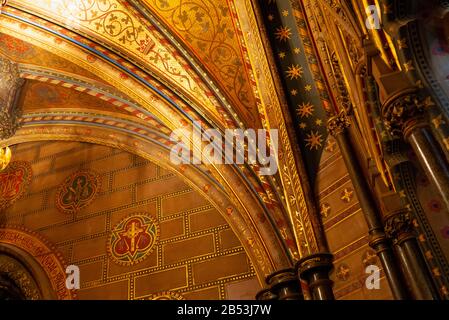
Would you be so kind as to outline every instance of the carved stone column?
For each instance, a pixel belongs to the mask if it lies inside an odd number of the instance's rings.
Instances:
[[[381,262],[393,294],[396,299],[407,299],[407,291],[399,268],[389,242],[384,232],[380,218],[381,216],[374,199],[370,188],[364,175],[349,137],[347,129],[351,124],[349,118],[344,111],[328,120],[328,129],[330,134],[334,136],[339,146],[342,157],[345,163],[353,185],[368,227],[370,240],[369,244],[375,251]]]
[[[387,237],[392,240],[399,258],[401,262],[403,273],[409,286],[410,291],[415,299],[420,300],[429,300],[438,299],[438,294],[433,285],[432,280],[419,247],[416,241],[412,224],[410,211],[403,209],[398,211],[390,213],[385,219],[385,230]]]
[[[260,300],[267,301],[277,300],[277,296],[273,294],[269,288],[265,289],[264,289],[258,292],[256,296],[256,300]]]
[[[394,135],[403,136],[406,141],[410,144],[427,176],[434,186],[442,198],[449,210],[449,167],[444,153],[432,132],[429,124],[424,118],[426,108],[434,104],[430,97],[422,97],[413,89],[408,91],[392,97],[385,102],[382,108],[382,113],[386,127]]]
[[[256,295],[256,299],[261,300],[303,300],[302,292],[299,281],[293,269],[286,269],[284,270],[280,270],[270,275],[266,278],[266,282],[268,286],[268,288],[261,291]]]
[[[1,141],[12,137],[15,133],[19,126],[19,119],[21,115],[21,110],[16,106],[16,102],[23,84],[24,80],[20,78],[20,74],[17,65],[8,59],[4,58],[0,56],[0,171],[4,169],[8,164],[11,158],[11,152],[8,146],[2,146]]]
[[[333,267],[333,258],[332,254],[326,253],[318,253],[306,257],[298,261],[296,268],[299,277],[307,281],[313,300],[335,300],[332,288],[333,284],[333,281],[329,279],[329,273]]]

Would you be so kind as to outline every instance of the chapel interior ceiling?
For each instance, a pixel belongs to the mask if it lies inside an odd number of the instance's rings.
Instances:
[[[40,48],[41,52],[51,51],[60,59],[68,61],[77,67],[67,70],[52,66],[52,60],[46,60],[43,66],[48,69],[44,78],[37,79],[35,73],[24,77],[28,79],[23,92],[22,101],[25,113],[23,118],[24,126],[18,133],[18,140],[13,143],[29,141],[33,139],[79,139],[83,136],[88,140],[101,130],[102,140],[114,141],[112,146],[123,148],[125,143],[119,140],[117,132],[131,133],[133,138],[140,138],[163,146],[167,146],[167,136],[174,127],[187,125],[191,121],[201,117],[219,129],[235,126],[257,128],[259,124],[244,120],[244,115],[225,98],[219,103],[220,94],[213,93],[215,82],[211,81],[206,85],[202,74],[195,72],[174,48],[158,34],[151,37],[149,32],[140,39],[129,40],[127,30],[122,33],[123,40],[115,34],[110,36],[105,25],[101,28],[90,21],[84,21],[75,27],[67,25],[71,31],[54,23],[56,19],[64,16],[51,11],[55,2],[43,1],[37,3],[10,1],[2,16],[1,32],[19,38],[30,46]],[[294,255],[296,249],[291,231],[285,227],[287,223],[282,208],[271,205],[274,195],[269,184],[261,185],[253,171],[239,172],[240,180],[226,178],[237,174],[223,168],[212,168],[214,176],[201,165],[197,169],[207,176],[208,182],[202,188],[213,193],[225,191],[238,206],[238,211],[246,214],[232,219],[246,219],[239,225],[246,246],[252,251],[253,260],[260,264],[260,275],[269,274],[273,264],[285,264],[288,258],[281,250],[270,250],[275,256],[280,252],[280,257],[265,257],[260,253],[272,246],[287,245]],[[170,103],[180,107],[176,110],[164,110],[148,94],[149,90],[156,93],[166,109]],[[126,94],[139,92],[131,81],[133,77],[145,80],[145,90],[140,90],[140,96]],[[280,242],[272,228],[274,224],[285,226],[282,235],[287,243]],[[143,141],[126,137],[126,143],[132,142],[131,151],[142,149]],[[251,184],[258,186],[254,195],[237,190]],[[150,42],[148,52],[142,47],[135,47],[136,43],[142,44],[141,40]],[[129,119],[123,111],[116,112],[117,103],[120,99],[119,107],[123,107],[134,119]],[[13,8],[28,5],[34,6],[28,13]],[[164,112],[162,122],[151,111]],[[46,4],[48,10],[44,12],[35,7]],[[250,115],[259,120],[257,110],[252,110]],[[86,108],[86,102],[93,102],[94,108]],[[109,98],[107,102],[99,101],[98,96]],[[253,236],[254,228],[263,235]],[[141,21],[134,17],[132,22],[140,25]],[[136,26],[134,37],[142,31]],[[115,89],[107,86],[110,78]],[[241,204],[235,197],[246,198]],[[87,74],[76,72],[88,68]],[[274,212],[274,218],[268,217],[268,212]],[[251,209],[245,201],[258,208]],[[117,71],[125,67],[128,73]],[[227,205],[228,213],[235,210]],[[130,61],[124,61],[123,56],[130,57]],[[133,18],[125,11],[126,17]],[[42,96],[43,87],[47,92]],[[185,118],[177,123],[180,116]],[[51,14],[54,22],[49,22]],[[158,44],[154,48],[151,41]],[[103,79],[96,82],[96,77]],[[57,21],[62,24],[67,21]],[[125,87],[127,91],[119,89]]]
[[[187,5],[177,2],[156,1],[146,2],[143,7],[132,1],[127,2],[115,0],[99,1],[85,0],[73,2],[63,1],[24,1],[9,1],[9,5],[65,27],[79,35],[74,39],[84,44],[87,38],[129,60],[151,74],[153,78],[177,92],[184,100],[198,106],[207,117],[223,126],[227,123],[233,122],[240,126],[251,127],[261,127],[252,87],[249,80],[247,65],[244,61],[236,29],[231,18],[231,12],[225,1],[217,7],[211,4],[200,3]],[[52,27],[59,32],[64,33],[63,29],[51,23]],[[152,15],[156,12],[156,20],[149,20],[147,14]],[[222,105],[230,111],[228,120]],[[173,35],[179,38],[179,42],[175,42]]]

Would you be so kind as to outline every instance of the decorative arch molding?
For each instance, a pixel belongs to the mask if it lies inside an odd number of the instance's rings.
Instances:
[[[234,193],[226,193],[226,185],[222,190],[222,180],[218,185],[203,172],[199,171],[192,165],[173,166],[169,159],[170,155],[168,150],[160,145],[132,134],[117,131],[110,128],[102,128],[79,124],[62,124],[55,124],[27,125],[20,129],[15,136],[4,142],[9,145],[35,141],[55,140],[60,141],[75,141],[99,144],[119,149],[142,157],[176,173],[215,206],[229,224],[243,245],[254,267],[259,280],[263,284],[266,276],[279,269],[290,267],[290,261],[286,251],[276,232],[270,223],[260,221],[258,214],[262,210],[259,204],[253,200],[253,196],[246,191],[244,186],[234,177],[230,182],[234,188]]]
[[[195,121],[200,121],[204,128],[213,128],[221,130],[235,127],[226,121],[219,124],[207,120],[201,106],[186,104],[172,88],[164,88],[135,65],[116,56],[103,47],[67,30],[35,17],[20,17],[21,13],[9,8],[15,14],[3,16],[0,31],[49,51],[89,71],[111,85],[123,95],[130,98],[134,103],[155,116],[171,130],[183,128],[188,132],[193,131]],[[302,254],[317,251],[316,240],[317,233],[311,226],[311,218],[305,201],[300,177],[293,171],[295,167],[294,156],[290,150],[281,150],[278,167],[284,171],[279,179],[265,179],[259,175],[257,167],[217,166],[210,166],[210,171],[229,194],[238,199],[241,194],[247,194],[256,211],[246,213],[263,224],[270,224],[269,229],[274,230],[268,237],[275,235],[282,244],[283,252],[279,255],[285,255],[287,260],[298,259],[301,255],[298,251],[298,246],[302,247]],[[284,129],[280,148],[290,143]],[[285,123],[281,122],[266,126],[270,128],[285,127]],[[192,141],[194,148],[202,151],[202,146]],[[291,225],[296,224],[296,240]],[[264,109],[263,120],[267,116]],[[285,187],[290,189],[283,191]]]
[[[37,299],[48,299],[71,300],[76,298],[76,293],[72,290],[66,289],[66,266],[62,254],[58,252],[54,246],[41,236],[20,226],[4,225],[0,227],[0,254],[6,254],[23,266],[32,277],[38,287]],[[30,296],[25,298],[34,298]]]

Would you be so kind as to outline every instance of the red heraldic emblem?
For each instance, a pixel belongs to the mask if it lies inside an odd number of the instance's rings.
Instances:
[[[134,215],[123,220],[113,229],[109,243],[110,248],[109,251],[113,259],[118,263],[124,265],[133,265],[145,259],[153,250],[158,239],[159,233],[159,227],[153,219],[145,215]]]

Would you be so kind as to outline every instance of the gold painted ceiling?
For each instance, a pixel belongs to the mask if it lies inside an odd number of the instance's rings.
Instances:
[[[190,65],[191,52],[220,87],[215,89],[215,95],[224,92],[228,105],[236,109],[236,118],[241,119],[240,126],[260,127],[256,103],[252,93],[247,72],[236,31],[231,18],[230,11],[225,1],[219,5],[201,2],[187,5],[175,2],[159,1],[150,1],[146,2],[151,11],[156,13],[168,26],[170,35],[160,33],[156,26],[139,14],[131,5],[134,1],[104,0],[53,1],[49,0],[36,1],[28,0],[15,1],[11,0],[9,4],[28,11],[38,13],[43,17],[71,27],[83,35],[92,39],[135,61],[145,68],[149,68],[154,77],[177,89],[186,99],[202,106],[214,120],[227,122],[210,86],[212,82],[206,83],[200,80]],[[179,35],[184,46],[189,48],[189,56],[184,58],[178,49],[170,45],[172,34]]]
[[[283,268],[300,256],[317,251],[319,246],[309,213],[285,123],[281,106],[265,52],[263,40],[258,33],[250,2],[191,2],[187,5],[179,1],[63,0],[57,1],[9,0],[0,17],[0,34],[3,38],[2,52],[13,60],[20,63],[21,76],[27,80],[21,102],[24,108],[24,127],[9,144],[42,139],[71,140],[104,144],[144,156],[146,152],[155,158],[163,158],[168,164],[170,142],[167,138],[171,131],[180,128],[192,129],[194,123],[200,122],[207,128],[222,130],[229,128],[280,128],[278,176],[262,177],[257,166],[244,165],[238,167],[217,165],[183,166],[173,169],[189,179],[218,205],[246,247],[261,279],[274,270]],[[194,148],[201,148],[202,142],[191,141]],[[236,5],[249,7],[237,10]],[[250,34],[255,37],[248,41]]]
[[[181,0],[144,0],[143,2],[164,21],[174,33],[178,35],[181,40],[211,73],[215,80],[219,81],[233,104],[238,106],[243,117],[249,123],[255,123],[255,99],[250,86],[249,78],[241,52],[238,35],[234,24],[231,18],[231,11],[226,0],[205,1],[195,0],[186,2]]]

